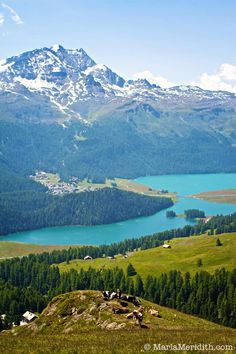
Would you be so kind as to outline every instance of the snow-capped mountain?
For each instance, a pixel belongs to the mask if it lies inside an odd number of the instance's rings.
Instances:
[[[74,176],[81,178],[94,177],[100,181],[107,177],[122,177],[131,178],[143,175],[182,173],[231,172],[236,171],[236,94],[222,91],[206,91],[198,87],[178,86],[166,89],[142,79],[136,80],[125,80],[103,64],[97,64],[83,49],[68,50],[59,45],[55,45],[50,48],[38,49],[0,61],[0,184],[13,179],[16,173],[25,177],[32,174],[37,170],[52,171],[68,178]]]
[[[126,81],[106,66],[102,64],[98,64],[82,49],[69,50],[64,48],[60,45],[54,45],[50,48],[37,49],[0,61],[0,100],[2,95],[10,97],[12,93],[16,98],[24,100],[45,100],[63,114],[75,115],[79,116],[83,111],[82,107],[89,102],[94,105],[105,105],[114,102],[116,105],[125,101],[134,101],[152,104],[155,107],[163,109],[163,107],[192,107],[223,106],[236,107],[236,95],[232,93],[221,91],[209,91],[203,90],[198,87],[184,86],[178,86],[165,89],[159,86],[150,84],[147,80]]]
[[[37,49],[20,55],[9,58],[0,62],[0,89],[14,92],[18,92],[24,88],[32,92],[37,92],[50,98],[53,103],[59,106],[63,109],[70,107],[76,100],[86,100],[89,98],[102,96],[106,94],[112,94],[112,88],[117,86],[119,88],[124,85],[124,80],[109,69],[103,65],[98,65],[87,55],[83,49],[75,50],[67,50],[59,45],[55,45],[50,48]]]

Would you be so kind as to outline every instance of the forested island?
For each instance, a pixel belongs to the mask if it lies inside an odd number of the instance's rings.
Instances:
[[[85,192],[77,194],[69,194],[61,196],[51,195],[42,191],[20,191],[9,193],[0,193],[0,235],[46,227],[70,225],[89,225],[108,224],[138,217],[151,215],[163,209],[173,205],[172,199],[165,197],[152,197],[131,192],[127,192],[113,188],[106,188],[91,192]]]
[[[184,211],[184,214],[187,219],[196,219],[205,218],[205,212],[197,209],[189,209]]]
[[[185,210],[183,215],[177,215],[180,217],[185,217],[187,219],[203,219],[207,216],[205,216],[205,212],[197,209],[187,209],[189,210]],[[168,210],[166,213],[166,217],[169,218],[173,218],[177,216],[176,212],[172,210]]]

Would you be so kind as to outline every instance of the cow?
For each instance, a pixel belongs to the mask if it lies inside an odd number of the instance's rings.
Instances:
[[[121,299],[122,293],[123,292],[119,289],[118,288],[116,292],[119,299]]]
[[[127,295],[126,301],[133,303],[135,306],[140,306],[141,304],[141,303],[136,297],[131,295]],[[123,301],[123,298],[122,299]]]
[[[133,312],[129,312],[131,313],[127,314],[126,318],[128,319],[132,319],[133,317]]]
[[[149,310],[149,313],[153,316],[160,318],[161,318],[161,317],[158,310],[156,310],[152,308]]]
[[[112,292],[110,295],[109,299],[112,300],[118,297],[117,293],[116,292]]]
[[[104,291],[102,292],[103,294],[104,300],[109,300],[110,298],[111,292],[109,291]]]
[[[136,306],[140,306],[141,304],[140,300],[139,300],[135,298],[133,301],[133,304]]]
[[[128,302],[132,302],[132,304],[135,299],[135,296],[129,295],[127,295],[127,300]]]
[[[129,311],[130,310],[124,307],[112,307],[112,312],[115,314],[127,314]]]
[[[133,318],[138,325],[139,323],[140,327],[143,320],[143,310],[145,310],[141,307],[140,306],[139,310],[134,310],[133,313]]]
[[[121,295],[120,299],[124,301],[127,301],[127,295]]]

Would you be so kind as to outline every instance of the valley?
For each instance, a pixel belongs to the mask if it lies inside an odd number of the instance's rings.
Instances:
[[[236,354],[236,67],[234,46],[236,29],[236,1],[169,1],[93,1],[24,1],[0,0],[0,280],[0,354],[142,354],[146,353],[175,354]]]
[[[236,212],[234,201],[236,162],[235,146],[236,96],[230,92],[204,90],[195,86],[177,86],[162,88],[143,79],[126,80],[102,64],[98,64],[82,49],[70,50],[59,45],[34,50],[0,61],[0,234],[0,314],[6,314],[0,321],[1,328],[9,329],[13,323],[19,324],[22,311],[33,310],[40,316],[37,320],[24,328],[16,327],[0,334],[0,343],[5,352],[9,351],[7,343],[11,342],[11,350],[36,351],[65,353],[89,346],[96,351],[98,344],[104,354],[114,343],[129,354],[145,350],[144,343],[160,340],[182,343],[183,335],[188,344],[203,341],[214,344],[234,344],[235,330],[228,328],[236,326],[234,314],[235,288],[235,214],[227,215]],[[111,308],[101,303],[101,290],[118,288],[141,298],[145,308],[144,327],[137,327],[123,316],[111,313]],[[183,217],[170,218],[166,217],[166,209],[179,216],[189,209],[203,210],[207,218],[205,223]],[[151,307],[160,311],[161,317],[153,318],[146,310]],[[119,330],[119,336],[113,335],[106,325]],[[100,304],[106,310],[100,311]],[[162,247],[168,242],[169,248]]]
[[[100,188],[103,184],[98,185],[99,189],[93,192],[75,193],[74,195],[66,194],[61,196],[69,200],[74,198],[78,201],[100,199],[99,193],[105,193],[114,197],[128,189],[130,194],[135,189],[134,201],[138,202],[142,197],[155,198],[148,194],[153,192],[156,198],[165,197],[163,202],[168,202],[168,196],[174,201],[174,205],[166,205],[168,211],[172,210],[178,215],[183,215],[185,210],[190,209],[196,209],[203,210],[207,217],[219,214],[227,215],[236,211],[236,205],[225,203],[212,203],[204,200],[188,197],[194,194],[199,193],[203,190],[213,190],[227,188],[235,188],[236,174],[225,174],[171,175],[141,177],[131,181],[120,179],[116,179],[116,183],[122,189],[114,188]],[[70,225],[58,227],[49,227],[12,234],[0,237],[2,241],[24,242],[29,244],[54,245],[97,245],[114,243],[132,237],[136,238],[143,235],[153,234],[158,231],[168,230],[196,224],[196,220],[188,220],[183,217],[169,218],[166,217],[166,208],[150,215],[143,217],[137,216],[131,219],[110,223],[105,222],[100,225]],[[163,193],[158,196],[155,191],[166,190],[173,193]],[[116,205],[118,205],[116,199],[112,205],[112,210],[117,213]],[[108,220],[108,216],[111,210],[104,214],[103,220]],[[58,198],[57,204],[62,202],[60,195],[51,197]],[[101,210],[105,211],[107,202],[101,205]],[[55,182],[56,176],[51,173],[51,180]],[[46,188],[40,184],[36,183],[37,188]],[[43,196],[49,198],[50,194],[43,192]],[[92,206],[94,202],[90,206],[91,213],[93,214]],[[64,217],[65,214],[60,220],[60,226]],[[123,201],[128,197],[125,193]],[[150,203],[156,203],[151,198]],[[27,204],[22,203],[23,204],[26,209]],[[87,183],[83,182],[85,187]],[[89,183],[89,186],[94,185]],[[122,210],[127,210],[127,207]]]

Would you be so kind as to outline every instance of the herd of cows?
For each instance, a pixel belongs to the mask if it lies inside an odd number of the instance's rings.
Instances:
[[[117,291],[103,291],[103,299],[106,301],[117,299],[119,299],[120,305],[122,306],[112,306],[112,312],[115,314],[127,314],[126,318],[128,319],[132,319],[133,318],[136,322],[138,324],[141,326],[143,320],[144,314],[144,308],[141,304],[141,301],[137,298],[135,296],[131,295],[122,294],[122,291],[118,288]],[[149,311],[151,315],[158,317],[161,317],[158,310],[150,309]],[[128,307],[128,303],[132,303],[133,305],[138,307],[138,309],[134,309],[131,313],[129,308]]]

